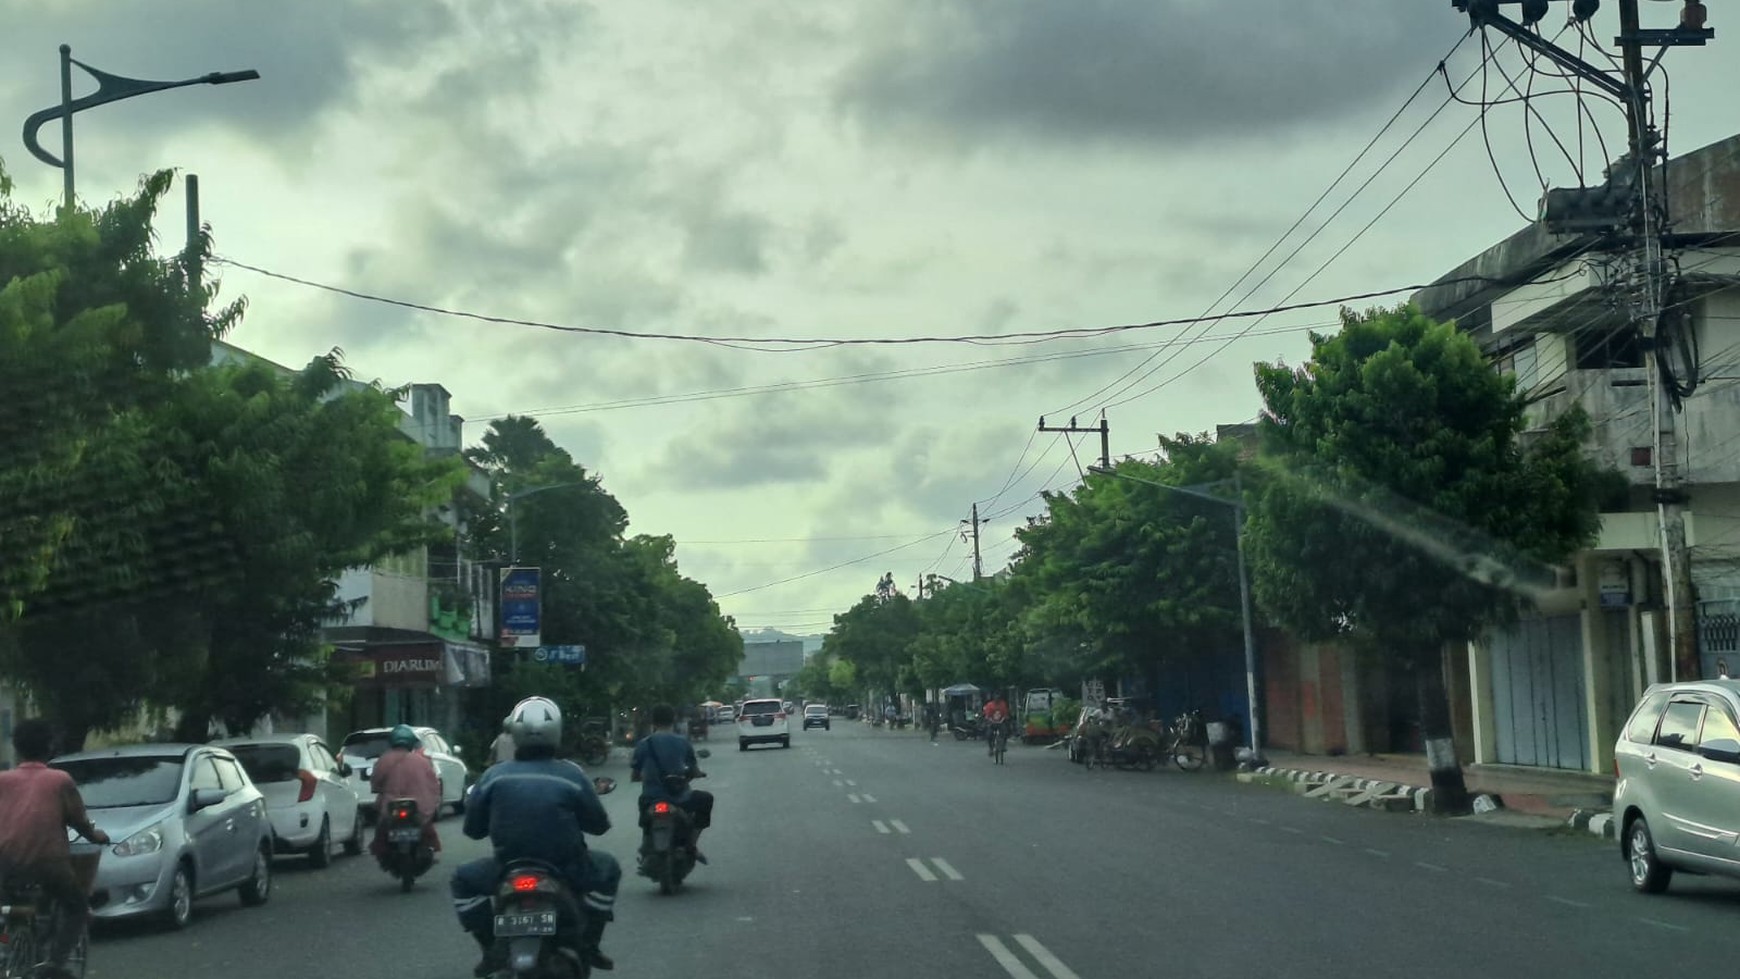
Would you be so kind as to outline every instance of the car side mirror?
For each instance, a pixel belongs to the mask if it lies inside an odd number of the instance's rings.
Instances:
[[[189,804],[189,812],[197,812],[216,805],[222,802],[227,798],[229,793],[222,789],[203,788],[194,790],[190,797]]]
[[[706,748],[701,748],[696,751],[697,758],[710,758],[711,754],[710,750]]]
[[[614,791],[616,787],[616,781],[609,777],[602,776],[594,778],[594,786],[599,795],[603,795],[608,794]]]
[[[1740,763],[1740,741],[1727,738],[1715,738],[1700,744],[1698,750],[1699,755],[1709,760],[1727,763]]]

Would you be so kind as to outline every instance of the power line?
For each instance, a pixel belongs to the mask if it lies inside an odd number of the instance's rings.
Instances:
[[[716,601],[810,578],[846,568],[914,546],[956,532],[956,528],[952,526],[941,531],[911,540],[897,546],[809,572],[714,596]]]

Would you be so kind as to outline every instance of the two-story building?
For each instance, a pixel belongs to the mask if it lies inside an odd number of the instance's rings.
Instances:
[[[1654,498],[1652,389],[1644,372],[1644,342],[1627,305],[1629,260],[1590,235],[1554,234],[1537,223],[1451,271],[1413,300],[1434,319],[1454,320],[1486,348],[1497,369],[1513,373],[1530,403],[1530,427],[1535,430],[1576,404],[1594,423],[1589,448],[1600,464],[1623,475],[1627,490],[1605,505],[1599,541],[1575,557],[1569,574],[1524,621],[1472,645],[1451,687],[1465,698],[1460,740],[1469,761],[1609,772],[1617,730],[1648,683],[1674,678],[1685,669],[1670,661],[1662,596],[1661,530]],[[1740,669],[1740,510],[1740,135],[1679,157],[1661,171],[1670,233],[1668,315],[1680,318],[1681,341],[1667,359],[1685,395],[1675,417],[1679,469],[1689,494],[1685,522],[1694,589],[1704,626],[1702,671],[1709,672],[1724,651]]]

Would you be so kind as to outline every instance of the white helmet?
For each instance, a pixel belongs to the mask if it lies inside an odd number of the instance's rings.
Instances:
[[[550,699],[539,696],[533,696],[523,700],[515,706],[506,719],[505,728],[514,741],[516,748],[536,747],[557,748],[561,741],[562,718],[560,708]]]

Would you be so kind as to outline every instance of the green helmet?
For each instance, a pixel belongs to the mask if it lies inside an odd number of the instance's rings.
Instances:
[[[420,739],[414,729],[406,724],[399,724],[393,728],[389,736],[389,743],[390,747],[413,749],[420,745]]]

